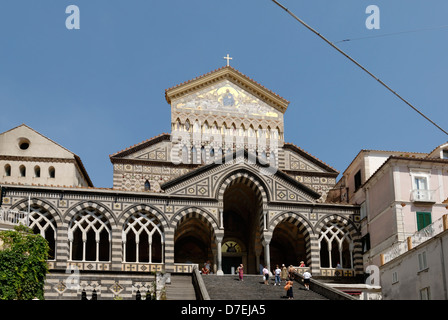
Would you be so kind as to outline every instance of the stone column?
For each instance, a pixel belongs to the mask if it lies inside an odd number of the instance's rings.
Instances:
[[[318,239],[318,235],[312,234],[314,235],[310,235],[309,241],[310,243],[309,248],[309,252],[307,252],[307,255],[309,255],[309,259],[307,256],[309,262],[309,266],[313,275],[320,275],[320,253]]]
[[[71,254],[70,247],[70,242],[74,239],[70,238],[68,227],[68,222],[64,222],[64,226],[57,228],[56,253],[56,262],[55,267],[58,269],[66,269],[68,261],[71,259],[70,254]]]
[[[222,231],[224,229],[223,214],[223,209],[219,209],[219,227]]]
[[[174,272],[174,233],[173,229],[170,228],[169,230],[165,230],[165,252],[164,256],[165,270],[166,273],[170,273]]]
[[[121,231],[119,227],[113,225],[112,229],[111,244],[111,255],[110,259],[112,264],[111,266],[111,270],[121,271],[122,267],[122,262],[124,259],[125,250],[124,252],[122,229]],[[125,241],[125,236],[124,239]]]
[[[216,232],[217,259],[217,270],[216,274],[219,275],[223,275],[222,266],[222,243],[224,235],[224,230]]]
[[[264,232],[263,233],[263,239],[262,243],[264,247],[265,252],[264,250],[265,263],[264,263],[271,274],[270,257],[270,242],[272,238],[272,232],[268,232],[266,231]]]

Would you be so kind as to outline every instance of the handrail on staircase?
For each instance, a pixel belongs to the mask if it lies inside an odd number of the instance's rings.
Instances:
[[[196,264],[193,268],[192,274],[193,284],[198,300],[210,300],[210,296],[209,295],[202,277],[200,273],[197,265]]]
[[[312,278],[310,280],[310,290],[315,292],[331,300],[357,300],[357,299],[346,293],[331,287],[323,283]],[[295,271],[294,274],[295,280],[300,283],[302,283],[303,277],[304,276]],[[296,279],[299,277],[300,281]]]

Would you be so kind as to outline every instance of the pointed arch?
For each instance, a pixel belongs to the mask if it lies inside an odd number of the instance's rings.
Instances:
[[[56,260],[57,253],[56,250],[56,243],[59,237],[58,232],[62,224],[61,216],[58,210],[51,204],[45,201],[35,198],[31,198],[29,205],[30,210],[29,221],[29,228],[33,230],[34,233],[39,234],[48,241],[50,249],[50,260]],[[10,208],[13,210],[28,211],[28,200],[24,199]]]
[[[359,234],[357,228],[351,220],[345,217],[335,214],[322,218],[316,225],[316,232],[320,255],[320,268],[335,268],[338,264],[344,268],[357,269],[362,262],[362,256],[360,256],[361,247],[360,249]]]
[[[110,213],[108,209],[97,203],[88,201],[78,204],[68,211],[65,218],[69,218],[68,225],[69,260],[76,261],[111,261],[112,256],[111,252],[112,246],[112,226],[111,221],[115,222],[114,216]]]
[[[220,201],[222,201],[225,190],[230,186],[236,183],[245,183],[255,191],[259,196],[260,201],[264,204],[267,204],[270,198],[268,189],[264,182],[254,173],[245,169],[239,169],[241,170],[234,171],[221,178],[220,182],[217,183],[216,198]]]
[[[312,261],[312,243],[311,239],[314,234],[314,231],[312,225],[308,219],[299,212],[289,211],[285,211],[273,217],[273,219],[268,222],[268,231],[272,234],[271,245],[271,250],[276,249],[279,255],[283,256],[284,261],[288,259],[288,264],[298,265],[299,261],[303,260],[307,266],[310,266]],[[280,229],[282,237],[280,239],[276,229]],[[276,244],[279,248],[275,248]],[[287,252],[284,252],[286,248]]]
[[[135,206],[125,215],[127,218],[123,225],[122,232],[123,254],[122,258],[123,262],[164,263],[164,250],[165,236],[164,229],[157,211],[145,206]]]
[[[180,263],[185,263],[185,262],[202,264],[204,261],[213,260],[213,253],[216,249],[216,240],[219,229],[216,219],[210,213],[203,209],[198,207],[185,207],[177,212],[171,219],[171,224],[173,227],[173,238],[167,245],[167,250],[171,251],[175,262]]]
[[[175,213],[171,220],[171,224],[175,230],[182,222],[189,218],[194,217],[198,218],[203,221],[213,230],[219,230],[218,222],[214,216],[209,212],[202,208],[193,206],[191,207],[187,207],[182,209]]]
[[[209,135],[210,133],[209,129],[210,131],[209,125],[207,120],[206,119],[202,126],[202,134],[205,135]]]

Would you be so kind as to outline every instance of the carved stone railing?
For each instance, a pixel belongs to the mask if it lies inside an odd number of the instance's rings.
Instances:
[[[412,247],[418,246],[418,245],[444,231],[443,220],[443,218],[441,218],[426,227],[415,233],[410,237],[412,242]]]
[[[356,274],[354,269],[348,268],[322,268],[321,266],[320,270],[320,274],[321,276],[332,277],[354,277]]]
[[[448,215],[444,215],[444,216],[426,227],[422,229],[410,236],[404,241],[397,243],[392,246],[388,250],[381,254],[381,265],[382,265],[394,259],[415,247],[439,234],[448,229]]]
[[[23,211],[11,210],[12,209],[6,210],[0,207],[0,224],[3,224],[13,226],[19,225],[21,224],[27,226],[28,224],[28,213]]]
[[[177,273],[192,273],[194,267],[198,268],[199,267],[198,264],[188,263],[174,263],[174,272]]]

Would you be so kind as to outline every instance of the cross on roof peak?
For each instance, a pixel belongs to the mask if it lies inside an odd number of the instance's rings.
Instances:
[[[233,58],[229,56],[229,55],[228,53],[226,57],[222,57],[227,60],[227,66],[231,65],[230,64],[230,60],[234,59]]]

